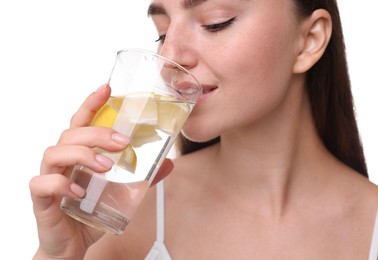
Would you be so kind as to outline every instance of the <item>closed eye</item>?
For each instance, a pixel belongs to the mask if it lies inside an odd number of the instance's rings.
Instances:
[[[166,37],[165,33],[164,35],[159,35],[158,39],[154,41],[157,42],[164,42],[164,41]]]
[[[224,22],[212,24],[206,25],[201,26],[206,30],[213,33],[218,32],[225,29],[231,25],[236,19],[236,17],[234,17]],[[159,35],[158,39],[154,41],[157,42],[163,43],[166,37],[166,36],[164,33],[163,35]]]
[[[206,25],[201,26],[206,30],[210,32],[217,32],[226,29],[228,27],[235,21],[236,17],[234,17],[224,22],[212,24]]]

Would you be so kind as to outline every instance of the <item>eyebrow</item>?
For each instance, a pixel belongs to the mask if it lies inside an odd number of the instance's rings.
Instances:
[[[166,11],[161,5],[155,4],[152,3],[149,7],[147,13],[148,16],[153,15],[165,15],[167,14]],[[182,8],[187,10],[188,9],[194,8],[194,7],[199,5],[209,0],[183,0],[180,5],[182,6]]]
[[[183,0],[181,3],[182,7],[185,9],[189,9],[201,4],[204,2],[209,1],[207,0]]]

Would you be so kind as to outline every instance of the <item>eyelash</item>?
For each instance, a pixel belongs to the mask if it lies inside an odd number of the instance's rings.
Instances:
[[[166,35],[159,35],[158,39],[154,41],[157,42],[164,42],[164,41],[166,37]]]
[[[212,33],[215,33],[225,29],[228,27],[235,21],[236,17],[234,17],[224,22],[213,24],[205,25],[201,26],[206,30]],[[163,35],[159,35],[158,39],[154,41],[157,42],[164,42],[166,36],[165,34]]]
[[[201,26],[206,30],[212,33],[214,33],[222,30],[227,28],[228,27],[235,21],[236,17],[234,17],[224,22],[213,24],[205,25]]]

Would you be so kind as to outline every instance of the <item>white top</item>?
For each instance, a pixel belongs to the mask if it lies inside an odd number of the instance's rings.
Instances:
[[[373,233],[373,235],[371,243],[369,258],[369,260],[378,260],[378,213],[377,211],[376,218]]]
[[[145,258],[145,260],[172,260],[172,259],[164,242],[164,219],[165,221],[164,212],[164,182],[160,181],[157,185],[157,192],[156,199],[157,205],[156,210],[157,214],[156,219],[156,228],[157,226],[156,235],[156,240],[153,245],[153,246],[148,254]],[[378,260],[378,211],[376,217],[371,244],[369,256],[369,260]]]
[[[164,219],[165,221],[164,212],[164,183],[165,182],[161,181],[157,184],[156,191],[157,189],[156,200],[157,204],[156,211],[157,214],[156,219],[156,228],[157,226],[156,235],[156,240],[147,256],[146,255],[145,260],[170,260],[172,259],[164,243]]]

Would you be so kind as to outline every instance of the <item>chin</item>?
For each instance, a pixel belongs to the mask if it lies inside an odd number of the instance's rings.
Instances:
[[[212,140],[218,137],[220,136],[218,135],[213,135],[208,131],[201,133],[202,132],[198,130],[200,129],[186,129],[184,128],[181,132],[182,136],[183,136],[190,141],[200,143],[204,143]]]

